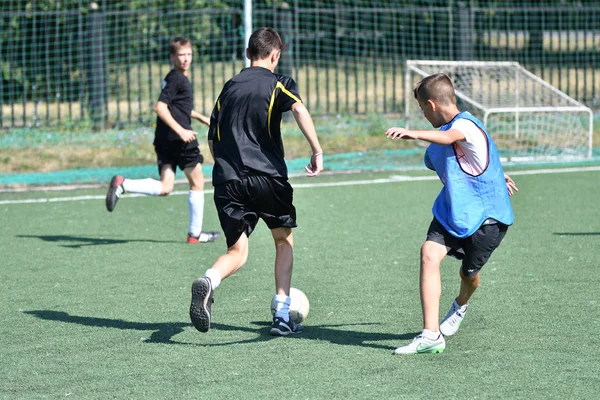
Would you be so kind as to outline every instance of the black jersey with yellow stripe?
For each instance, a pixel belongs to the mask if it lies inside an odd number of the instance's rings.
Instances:
[[[213,110],[207,139],[213,141],[213,153],[215,161],[212,180],[213,184],[218,184],[226,181],[237,180],[250,175],[265,175],[287,179],[287,169],[284,159],[284,150],[281,135],[281,122],[283,113],[290,110],[293,104],[302,101],[298,93],[296,81],[289,77],[273,73],[266,68],[254,66],[244,69],[225,84]]]

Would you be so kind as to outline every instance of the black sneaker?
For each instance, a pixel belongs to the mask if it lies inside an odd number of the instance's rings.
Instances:
[[[192,289],[192,296],[190,308],[190,317],[193,324],[196,329],[201,332],[206,332],[210,329],[211,307],[213,300],[213,291],[210,279],[206,277],[202,277],[193,282]]]
[[[295,323],[291,321],[287,322],[282,318],[278,317],[273,317],[273,325],[270,331],[270,335],[281,336],[286,336],[292,334],[297,334],[303,332],[304,329],[302,325]]]
[[[221,236],[221,232],[208,232],[202,231],[199,236],[194,236],[190,233],[188,233],[187,242],[188,243],[192,244],[197,243],[205,243],[214,242]]]
[[[124,189],[122,185],[124,181],[123,177],[119,175],[116,175],[112,177],[106,197],[106,207],[109,212],[112,212],[116,206],[118,200],[120,195],[124,193]]]

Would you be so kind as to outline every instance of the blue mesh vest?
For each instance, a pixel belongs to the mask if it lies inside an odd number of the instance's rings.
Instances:
[[[427,149],[425,155],[425,163],[428,168],[434,169],[443,184],[443,188],[435,200],[432,211],[435,217],[445,228],[449,233],[456,237],[464,238],[472,235],[489,217],[507,225],[512,225],[514,221],[514,216],[502,167],[497,149],[483,123],[468,112],[462,112],[455,116],[452,121],[442,126],[439,130],[444,131],[449,129],[454,121],[461,118],[468,119],[477,125],[486,135],[489,155],[488,166],[482,174],[474,176],[463,171],[458,161],[452,144],[448,145],[431,144]]]

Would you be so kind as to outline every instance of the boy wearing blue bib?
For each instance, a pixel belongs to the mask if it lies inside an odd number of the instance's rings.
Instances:
[[[425,78],[415,86],[413,92],[425,117],[437,131],[412,131],[394,126],[386,131],[386,136],[391,139],[412,139],[430,142],[425,154],[425,165],[436,172],[443,186],[433,205],[433,219],[427,233],[427,239],[421,248],[420,267],[420,289],[423,317],[423,331],[408,345],[396,349],[395,354],[440,353],[445,349],[444,336],[450,336],[456,333],[467,311],[469,299],[479,285],[480,279],[479,271],[502,241],[509,226],[513,224],[514,218],[510,197],[518,189],[510,177],[504,173],[496,146],[482,122],[467,112],[460,112],[457,107],[454,87],[450,78],[444,74],[435,74]],[[440,263],[447,254],[462,261],[460,272],[461,282],[460,291],[445,318],[439,324],[439,302],[441,294]]]

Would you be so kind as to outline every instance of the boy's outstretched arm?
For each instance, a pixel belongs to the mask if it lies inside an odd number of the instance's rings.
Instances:
[[[291,109],[295,119],[300,129],[310,145],[313,153],[310,162],[306,168],[307,176],[317,176],[323,169],[323,157],[322,150],[316,132],[312,118],[304,104],[300,102],[297,102],[292,105]]]
[[[447,145],[458,141],[465,140],[464,134],[460,131],[456,129],[450,129],[446,131],[420,131],[410,130],[400,127],[391,127],[386,132],[386,137],[392,139],[404,139],[421,140],[442,145]]]

